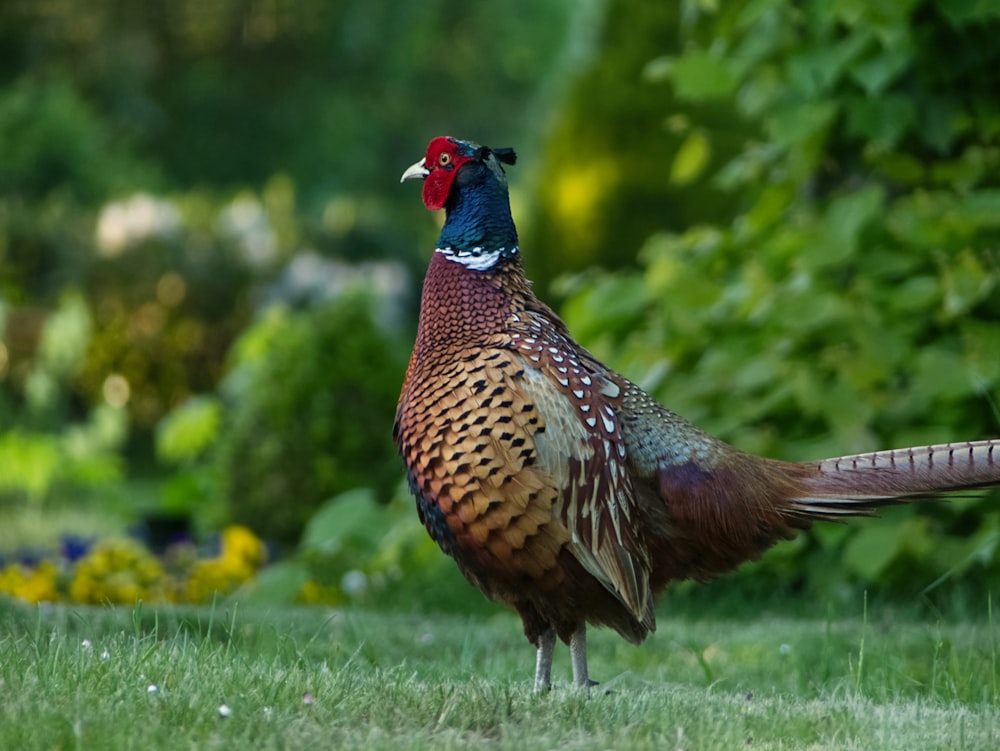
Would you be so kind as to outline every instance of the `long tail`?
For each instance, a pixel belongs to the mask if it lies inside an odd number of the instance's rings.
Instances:
[[[816,464],[806,463],[800,466],[810,469],[803,481],[805,493],[788,501],[788,512],[797,517],[834,519],[842,517],[870,515],[877,507],[953,492],[1000,485],[1000,438],[980,441],[942,444],[920,447],[897,449],[825,459]]]

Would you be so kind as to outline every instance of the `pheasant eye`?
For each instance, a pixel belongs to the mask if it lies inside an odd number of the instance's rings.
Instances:
[[[438,158],[438,162],[439,166],[445,167],[449,165],[452,159],[451,154],[446,152],[442,152]]]

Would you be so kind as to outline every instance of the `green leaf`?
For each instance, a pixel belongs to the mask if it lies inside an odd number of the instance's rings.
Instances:
[[[991,154],[985,149],[970,147],[957,159],[935,161],[930,168],[930,174],[932,181],[945,187],[954,187],[964,190],[972,189],[984,176],[990,172],[991,164]]]
[[[0,465],[3,469],[0,473],[0,493],[22,494],[32,501],[40,502],[60,476],[63,466],[63,457],[56,439],[52,436],[42,434],[15,431],[0,435]]]
[[[159,458],[169,462],[179,462],[195,459],[204,453],[218,439],[222,418],[222,409],[219,401],[210,397],[198,397],[190,399],[167,415],[159,423],[156,433],[156,451]]]
[[[230,598],[244,604],[266,606],[289,605],[293,604],[302,588],[310,579],[310,573],[306,563],[298,560],[287,560],[268,565],[259,571],[255,577],[242,586]]]
[[[941,297],[941,284],[937,277],[927,275],[905,278],[896,288],[887,301],[893,311],[901,313],[916,313],[933,309],[938,303]]]
[[[995,18],[1000,18],[1000,6],[992,0],[944,0],[938,4],[940,11],[951,25],[960,28],[968,24],[975,24],[985,22]]]
[[[909,23],[913,8],[921,0],[836,0],[829,9],[835,16],[850,27],[862,26],[870,30],[877,29],[881,37],[891,34],[901,26]]]
[[[906,548],[906,537],[911,532],[907,523],[892,523],[882,520],[868,523],[850,538],[843,552],[842,561],[846,569],[868,583],[877,581],[893,562],[900,558]]]
[[[990,295],[997,285],[997,275],[989,274],[978,257],[971,252],[963,252],[949,261],[942,270],[944,297],[944,309],[947,316],[954,317],[962,315]]]
[[[911,43],[898,45],[862,62],[855,64],[850,71],[851,77],[862,86],[869,97],[880,96],[890,84],[899,77],[913,59],[914,51]]]
[[[918,185],[924,180],[926,172],[925,166],[922,161],[908,154],[900,152],[892,152],[888,153],[880,153],[873,155],[873,164],[885,177],[894,182],[906,185]]]
[[[562,311],[566,320],[571,322],[575,334],[582,342],[598,337],[601,333],[631,328],[648,303],[644,294],[645,281],[640,275],[606,275],[586,286],[566,301]]]
[[[97,487],[105,487],[122,479],[124,462],[120,456],[106,453],[96,453],[72,459],[65,464],[64,471],[67,480],[83,486]]]
[[[939,398],[954,399],[965,396],[973,391],[973,386],[968,368],[959,354],[941,346],[929,346],[920,350],[916,358],[912,398],[918,404],[928,404]]]
[[[691,101],[699,101],[713,99],[722,99],[732,96],[736,89],[737,79],[728,62],[703,50],[693,50],[673,60],[668,72],[678,98]]]
[[[985,189],[969,193],[960,197],[958,207],[963,219],[980,227],[996,228],[1000,226],[1000,190],[992,189]]]
[[[376,504],[374,492],[369,488],[360,488],[342,494],[328,501],[309,520],[302,535],[301,548],[303,552],[328,556],[338,554],[346,550],[375,550],[375,539],[382,534],[386,512]]]
[[[736,228],[742,239],[750,239],[780,224],[782,220],[787,214],[796,197],[794,191],[787,185],[767,185],[761,189],[754,204],[741,219]]]
[[[890,149],[896,146],[903,136],[916,124],[916,109],[911,99],[899,94],[887,94],[876,98],[853,97],[846,101],[847,130],[850,135],[873,142],[881,149]]]
[[[885,226],[896,239],[915,250],[922,248],[938,250],[943,246],[950,246],[969,235],[968,222],[964,222],[956,206],[955,196],[946,191],[919,191],[898,198],[889,205],[885,217]]]
[[[963,103],[954,92],[949,91],[945,93],[927,93],[920,102],[919,122],[917,128],[918,133],[922,141],[937,151],[940,156],[947,156],[952,145],[963,132],[962,121],[965,117]],[[985,133],[986,117],[976,116],[980,122],[981,132]]]
[[[984,385],[1000,385],[1000,326],[995,322],[972,321],[965,321],[962,330],[963,352],[972,377]]]
[[[711,154],[711,143],[705,131],[698,129],[691,132],[682,143],[675,156],[671,167],[670,178],[671,183],[681,186],[685,185],[697,179],[704,171],[708,164]]]
[[[803,46],[803,51],[790,59],[787,64],[790,81],[794,87],[808,99],[817,100],[829,92],[840,78],[846,65],[863,51],[871,42],[871,34],[867,29],[850,34],[845,38],[835,43],[815,43]]]
[[[60,303],[58,309],[50,315],[45,322],[38,348],[38,358],[46,372],[56,377],[65,377],[72,374],[84,357],[89,343],[92,324],[90,314],[85,301],[80,295],[67,295]]]
[[[820,101],[786,106],[775,111],[767,121],[771,138],[784,144],[793,145],[820,138],[831,126],[837,114],[839,105],[832,101]]]
[[[164,509],[173,512],[189,512],[205,500],[205,495],[202,476],[196,472],[175,472],[163,482],[161,489],[161,496]]]
[[[803,255],[803,260],[812,268],[816,269],[836,264],[853,257],[857,253],[861,234],[865,227],[871,224],[880,216],[884,198],[882,189],[873,185],[852,193],[835,198],[826,209],[816,242],[810,244]]]

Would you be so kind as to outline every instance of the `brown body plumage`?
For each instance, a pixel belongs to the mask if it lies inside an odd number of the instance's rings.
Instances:
[[[869,514],[877,506],[944,492],[1000,484],[1000,441],[985,441],[907,449],[805,463],[780,462],[744,454],[686,422],[575,344],[561,319],[534,295],[523,274],[499,160],[513,162],[513,155],[442,137],[431,142],[427,156],[403,176],[425,178],[424,201],[431,208],[445,208],[449,216],[425,279],[418,335],[398,405],[394,431],[423,523],[437,542],[488,597],[510,604],[521,616],[526,636],[538,649],[535,686],[548,687],[555,635],[570,644],[576,684],[587,685],[585,624],[607,625],[635,643],[655,628],[654,596],[674,579],[707,580],[736,567],[817,520]]]

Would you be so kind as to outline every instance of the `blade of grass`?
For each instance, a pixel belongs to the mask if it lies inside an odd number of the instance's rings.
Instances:
[[[867,630],[868,608],[868,603],[867,590],[865,590],[863,598],[863,611],[862,628],[861,632],[855,682],[855,692],[860,695],[864,664],[865,648],[865,639]]]

